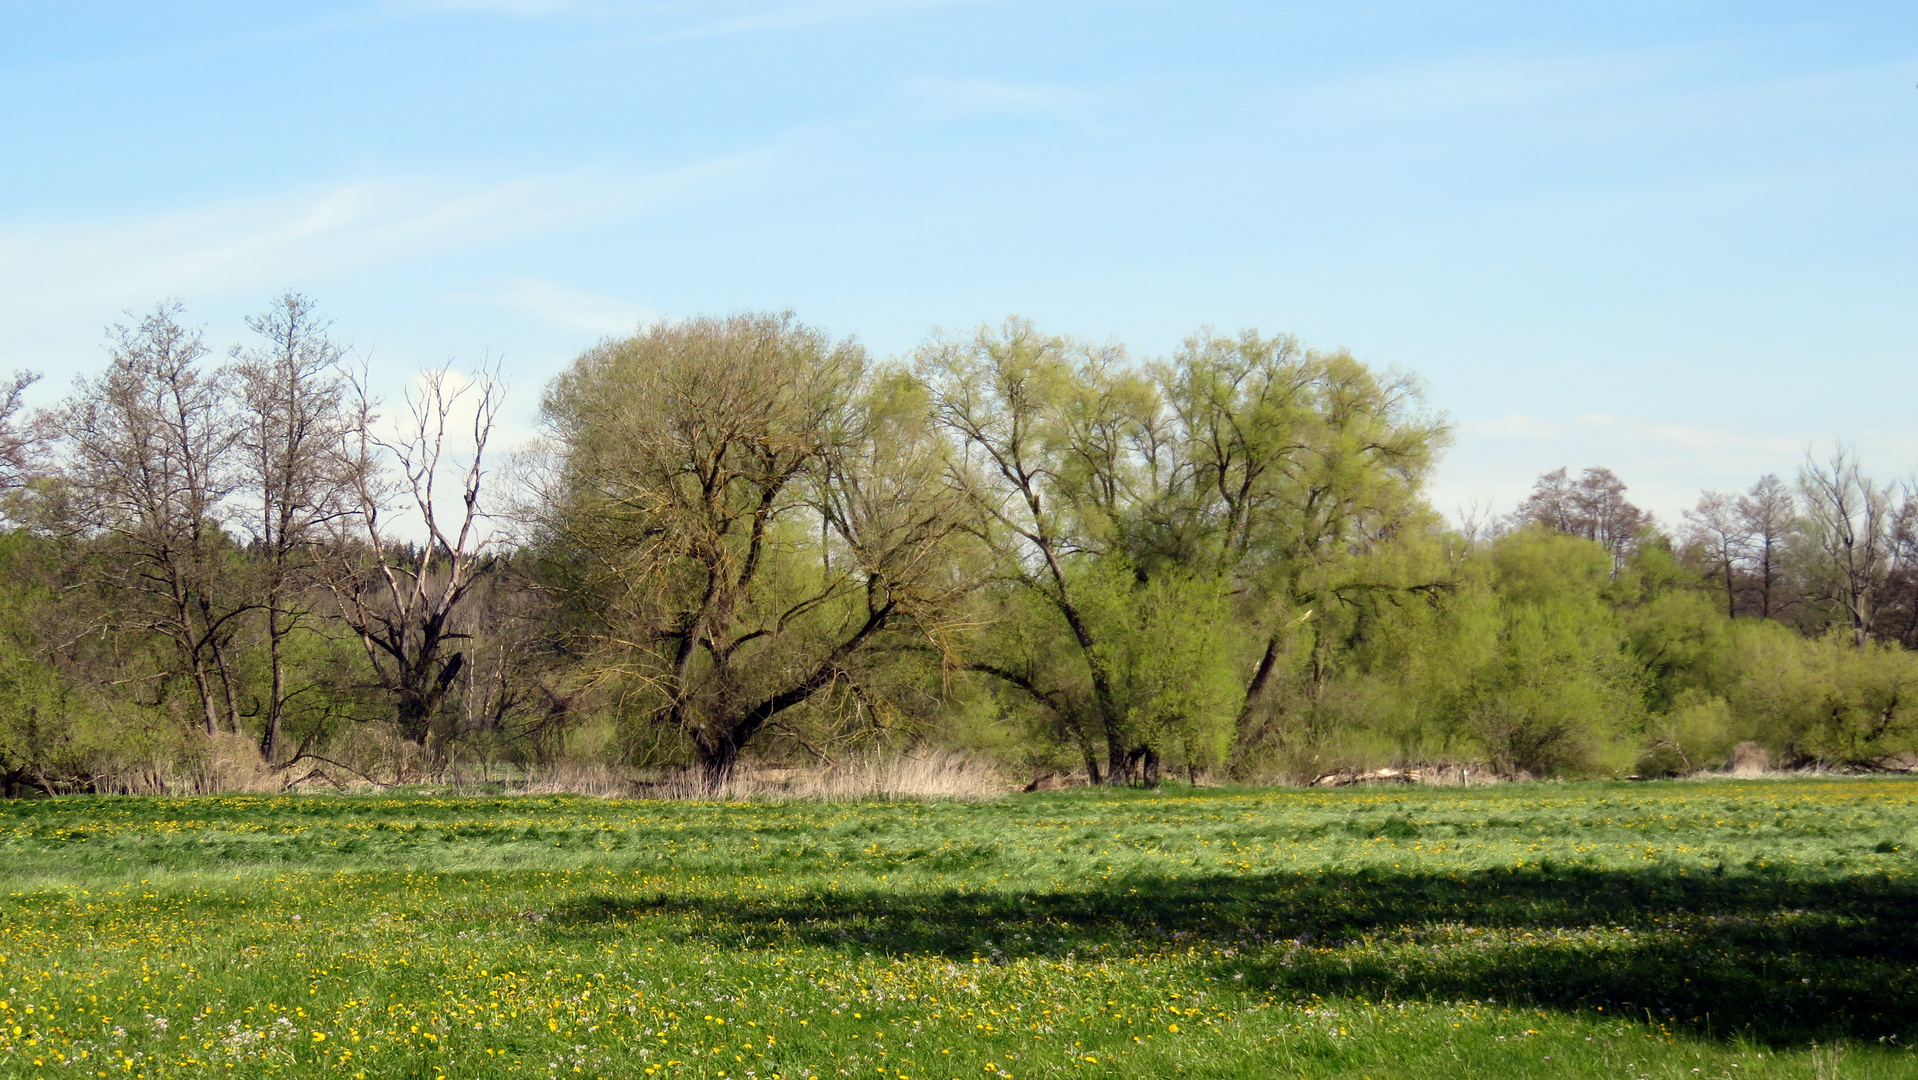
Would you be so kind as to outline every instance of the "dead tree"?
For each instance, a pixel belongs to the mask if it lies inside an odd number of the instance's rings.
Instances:
[[[425,372],[409,399],[401,433],[385,439],[375,433],[374,406],[361,387],[352,478],[354,503],[349,534],[339,537],[343,563],[329,582],[341,617],[361,641],[378,690],[387,698],[393,724],[401,738],[423,749],[432,749],[436,727],[466,659],[454,645],[467,636],[456,628],[455,617],[494,541],[482,503],[485,453],[503,399],[500,384],[486,371],[470,382],[447,370]],[[462,464],[452,443],[461,413],[470,410],[470,456]],[[395,521],[397,507],[412,515],[422,541],[409,544]],[[449,481],[458,484],[457,502],[449,507],[440,502]],[[379,466],[383,459],[397,466],[398,480],[391,480]]]

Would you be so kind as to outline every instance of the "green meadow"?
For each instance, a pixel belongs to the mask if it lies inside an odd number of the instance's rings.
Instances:
[[[1918,1030],[1918,782],[1802,780],[1508,785],[1473,789],[1075,791],[981,802],[715,803],[438,794],[195,798],[79,797],[0,803],[0,1076],[653,1077],[689,1078],[1208,1077],[1915,1077]]]

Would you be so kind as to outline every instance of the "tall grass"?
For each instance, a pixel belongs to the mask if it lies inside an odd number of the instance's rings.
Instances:
[[[173,795],[256,794],[275,793],[285,789],[287,777],[265,765],[252,741],[241,736],[225,734],[196,742],[194,754],[147,759],[121,759],[93,779],[93,789],[100,794],[150,795]]]
[[[915,752],[865,753],[831,764],[792,767],[745,765],[716,787],[694,770],[647,778],[604,765],[564,763],[535,769],[528,776],[523,790],[532,794],[573,794],[597,797],[635,797],[687,800],[751,801],[795,799],[830,803],[875,800],[978,800],[998,797],[1011,789],[1001,773],[990,764],[956,751],[928,750]]]

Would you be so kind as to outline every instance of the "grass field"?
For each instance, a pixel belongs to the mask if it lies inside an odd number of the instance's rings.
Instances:
[[[716,804],[520,797],[73,798],[0,804],[0,1076],[657,1077],[1349,1077],[1918,1077],[1918,936],[1918,782],[1787,780],[1338,791],[1071,792],[982,803]]]

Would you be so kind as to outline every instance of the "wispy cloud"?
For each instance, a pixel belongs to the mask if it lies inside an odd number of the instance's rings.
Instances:
[[[912,80],[905,85],[906,93],[937,111],[967,115],[1043,115],[1073,123],[1082,123],[1092,119],[1099,109],[1112,103],[1117,98],[1115,93],[1085,88],[1036,83],[1022,83],[980,79],[958,79],[927,76]]]
[[[1381,119],[1422,117],[1489,108],[1545,105],[1576,98],[1617,94],[1632,88],[1652,85],[1694,68],[1702,60],[1698,50],[1664,49],[1579,56],[1513,57],[1497,56],[1460,56],[1355,72],[1288,93],[1298,103],[1340,115],[1362,115]]]
[[[278,282],[310,283],[345,274],[592,224],[626,219],[671,207],[756,172],[767,155],[754,153],[640,176],[585,172],[534,176],[480,185],[435,179],[380,180],[165,212],[136,219],[58,223],[0,221],[0,316],[17,351],[34,324],[77,318],[93,325],[107,313],[169,295],[207,298]],[[571,318],[605,319],[576,307]],[[557,300],[546,298],[546,308],[558,312]]]
[[[506,283],[498,294],[498,299],[515,308],[559,328],[595,337],[633,333],[638,328],[661,318],[660,313],[626,300],[573,289],[537,278],[520,278]]]
[[[1259,98],[1282,114],[1321,118],[1337,124],[1433,124],[1497,116],[1517,138],[1548,139],[1557,134],[1585,141],[1663,137],[1726,138],[1736,131],[1763,131],[1772,142],[1786,123],[1823,125],[1887,113],[1894,99],[1884,93],[1886,86],[1907,83],[1915,68],[1909,59],[1806,72],[1773,63],[1753,64],[1753,56],[1779,44],[1754,35],[1638,49],[1540,54],[1459,54],[1348,71],[1326,79],[1272,90]]]

